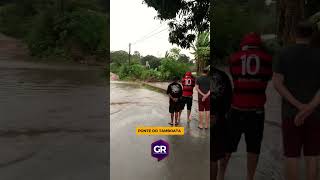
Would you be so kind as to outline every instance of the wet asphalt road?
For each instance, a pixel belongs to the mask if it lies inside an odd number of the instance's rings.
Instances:
[[[186,131],[185,136],[136,136],[135,132],[135,128],[142,125],[147,126],[166,126],[169,120],[168,105],[168,98],[166,95],[149,90],[139,85],[134,85],[125,83],[115,82],[110,85],[111,100],[110,98],[110,110],[111,116],[110,120],[111,156],[111,180],[118,180],[126,179],[137,180],[143,179],[162,180],[174,180],[178,179],[189,180],[209,180],[210,174],[210,170],[209,155],[210,151],[209,142],[209,131],[199,130],[196,125],[197,113],[195,110],[198,104],[194,104],[192,114],[193,121],[188,128],[184,115],[182,121]],[[284,180],[283,155],[280,122],[280,98],[270,83],[267,90],[267,98],[264,137],[262,144],[260,159],[256,175],[256,180]],[[246,179],[246,148],[243,136],[238,148],[238,152],[233,154],[228,167],[226,175],[226,180],[242,180]],[[150,147],[151,143],[162,138],[170,143],[170,153],[169,157],[159,162],[155,159],[151,157]]]
[[[99,180],[105,180],[109,178],[108,147],[108,125],[107,116],[109,112],[107,108],[107,88],[103,77],[101,68],[79,66],[75,65],[69,66],[49,65],[19,61],[11,61],[3,56],[0,61],[0,168],[1,180],[86,180],[90,179]]]
[[[182,124],[185,128],[185,136],[137,136],[135,133],[135,128],[142,125],[147,126],[167,126],[169,121],[168,102],[168,97],[163,94],[148,90],[138,85],[130,85],[123,83],[110,83],[111,103],[110,110],[111,116],[110,120],[111,158],[111,180],[138,180],[142,179],[163,180],[204,180],[209,179],[209,169],[210,165],[209,158],[209,144],[209,130],[199,130],[196,125],[196,121],[191,122],[190,127],[187,126],[186,119],[186,111],[182,117]],[[166,140],[170,145],[170,155],[165,159],[159,162],[151,156],[151,143],[160,139]],[[193,115],[193,119],[197,118],[194,110]]]

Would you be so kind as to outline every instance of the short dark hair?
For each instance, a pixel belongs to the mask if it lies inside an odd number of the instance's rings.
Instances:
[[[296,37],[301,38],[309,38],[313,35],[314,29],[314,28],[313,24],[307,21],[303,21],[303,22],[298,23],[296,27]]]
[[[181,79],[177,76],[174,76],[173,79],[173,81],[179,81]]]

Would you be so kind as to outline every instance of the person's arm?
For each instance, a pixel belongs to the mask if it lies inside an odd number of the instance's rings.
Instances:
[[[195,80],[195,88],[198,92],[200,94],[203,96],[204,96],[204,93],[200,90],[199,85],[199,80],[197,77]]]
[[[287,88],[284,84],[283,82],[284,80],[284,76],[282,74],[274,72],[273,75],[272,80],[275,88],[283,98],[287,100],[287,101],[298,109],[301,110],[303,109],[304,104],[297,100]]]
[[[175,100],[174,99],[171,95],[170,92],[171,94],[171,87],[169,85],[167,89],[167,93],[169,97],[169,99]]]
[[[205,96],[205,95],[200,89],[198,84],[196,84],[195,87],[196,89],[199,93],[200,94],[203,96]]]
[[[210,95],[210,90],[204,95],[207,97]]]
[[[176,102],[177,100],[177,98],[172,97],[169,93],[169,98]]]
[[[303,110],[299,110],[301,111],[296,115],[295,120],[295,122],[304,122],[305,119],[311,115],[314,111],[320,104],[320,89],[319,89],[313,99],[305,106]]]
[[[319,89],[316,94],[312,100],[309,104],[311,106],[315,108],[317,108],[320,104],[320,89]]]

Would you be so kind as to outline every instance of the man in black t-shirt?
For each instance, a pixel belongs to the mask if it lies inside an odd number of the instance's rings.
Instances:
[[[304,159],[306,164],[307,180],[313,180],[317,179],[317,158],[320,154],[320,145],[319,141],[320,137],[320,73],[319,69],[320,65],[320,58],[319,49],[312,48],[309,44],[313,31],[312,25],[308,23],[300,23],[296,30],[296,44],[285,48],[280,51],[273,65],[273,69],[274,73],[273,78],[274,86],[282,97],[282,130],[284,154],[286,158],[286,173],[287,179],[294,180],[299,179],[299,159],[303,151]]]
[[[210,131],[211,135],[210,141],[210,146],[211,151],[210,155],[211,165],[211,170],[213,179],[224,179],[225,172],[226,168],[226,156],[227,148],[229,140],[228,141],[227,123],[226,116],[229,111],[231,103],[232,97],[232,87],[230,79],[226,73],[220,70],[213,67],[211,70],[210,81],[211,81],[210,86],[210,106],[211,122],[212,130]],[[219,163],[219,168],[217,167]]]
[[[171,114],[171,122],[168,123],[171,125],[178,125],[179,113],[181,109],[181,103],[182,91],[182,87],[178,82],[180,78],[179,77],[175,77],[173,82],[172,83],[168,85],[167,92],[167,93],[169,97],[169,111]]]
[[[208,77],[209,69],[207,68],[206,67],[203,71],[201,76],[196,79],[196,85],[195,87],[198,92],[198,96],[199,116],[199,123],[198,128],[203,129],[203,116],[205,116],[205,120],[206,124],[205,129],[207,129],[209,125],[210,113],[210,78]]]

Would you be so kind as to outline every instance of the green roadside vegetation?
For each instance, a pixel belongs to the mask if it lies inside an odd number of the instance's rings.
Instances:
[[[110,65],[110,72],[117,74],[121,80],[131,80],[154,81],[168,81],[172,80],[175,76],[182,77],[188,71],[195,72],[199,72],[208,64],[210,52],[209,42],[210,42],[209,36],[209,32],[203,32],[198,34],[195,43],[191,44],[190,48],[191,52],[194,56],[194,59],[190,59],[186,54],[181,53],[181,49],[177,48],[173,48],[166,52],[165,56],[160,58],[155,56],[149,55],[142,57],[138,51],[134,52],[130,59],[131,60],[129,65],[129,54],[124,51],[119,51],[111,52],[110,57],[111,64]]]
[[[5,0],[0,3],[0,32],[4,34],[21,40],[27,44],[31,56],[37,59],[41,59],[54,61],[98,62],[105,62],[109,51],[109,30],[107,10],[108,8],[108,2],[101,0]]]
[[[160,58],[150,55],[142,57],[139,52],[135,52],[131,57],[130,65],[128,61],[129,54],[124,51],[119,51],[111,52],[111,58],[110,71],[118,75],[121,80],[131,80],[154,81],[167,81],[171,80],[174,76],[182,77],[185,73],[185,72],[194,70],[194,66],[195,66],[188,56],[181,54],[179,49],[174,48],[166,53],[165,57]]]

